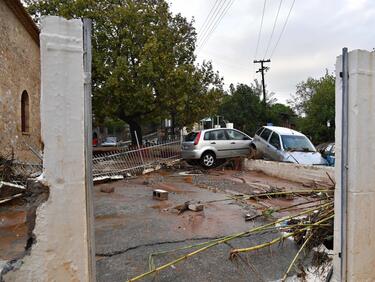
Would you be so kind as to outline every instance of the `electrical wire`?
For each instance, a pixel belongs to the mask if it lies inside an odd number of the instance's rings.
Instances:
[[[254,57],[254,59],[256,59],[258,51],[261,35],[263,24],[264,17],[266,6],[266,4],[267,0],[264,0],[263,10],[261,20],[260,29],[259,29],[257,42],[256,49]]]
[[[201,32],[203,32],[205,28],[205,26],[210,18],[211,18],[213,11],[216,10],[217,6],[217,4],[219,1],[220,0],[215,0],[215,2],[213,6],[212,5],[211,9],[204,22],[201,26],[199,30]]]
[[[263,58],[264,59],[266,58],[269,48],[271,44],[274,33],[278,18],[279,14],[282,4],[283,0],[280,0],[280,1],[277,11],[275,19],[273,25],[272,30],[267,46],[265,54]]]
[[[200,47],[200,49],[203,48],[206,43],[212,35],[216,29],[217,27],[225,16],[226,14],[233,4],[235,0],[230,0],[227,5],[222,12],[218,20],[211,29],[203,42]]]
[[[204,28],[200,33],[200,37],[198,39],[198,44],[199,46],[199,42],[203,42],[209,31],[214,23],[215,22],[216,22],[218,15],[221,13],[224,6],[227,0],[220,0],[220,1],[216,7],[211,17]]]
[[[280,33],[279,37],[273,50],[271,53],[270,59],[271,58],[272,58],[275,51],[285,30],[287,24],[291,13],[295,2],[295,0],[293,0],[292,4],[288,13],[287,17],[285,21],[282,29]]]

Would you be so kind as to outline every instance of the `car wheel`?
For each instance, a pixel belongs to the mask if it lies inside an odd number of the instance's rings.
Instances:
[[[214,167],[216,161],[216,157],[214,153],[210,152],[207,152],[203,154],[201,158],[201,162],[202,166],[206,168],[210,168]]]
[[[249,159],[261,159],[262,157],[261,153],[260,153],[254,145],[250,145],[249,155]]]

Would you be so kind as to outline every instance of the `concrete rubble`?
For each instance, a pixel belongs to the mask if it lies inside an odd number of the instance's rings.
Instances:
[[[30,254],[31,249],[36,241],[34,231],[36,216],[36,209],[49,198],[49,188],[34,179],[29,179],[25,186],[7,182],[0,181],[0,232],[2,235],[0,239],[0,282],[4,274],[19,268],[22,264],[22,258]]]
[[[320,199],[321,192],[312,192],[312,188],[320,191],[320,187],[306,187],[300,183],[268,175],[258,171],[244,171],[221,169],[198,173],[193,167],[186,166],[182,163],[177,166],[163,169],[132,179],[126,179],[111,183],[116,192],[108,194],[100,192],[104,184],[95,185],[95,193],[94,197],[97,276],[97,281],[123,281],[131,279],[174,260],[212,241],[254,228],[259,228],[264,225],[310,208]],[[279,229],[236,238],[227,243],[218,245],[180,263],[172,264],[161,271],[141,278],[148,281],[154,277],[162,281],[191,281],[194,272],[194,281],[270,281],[282,279],[301,245],[295,240],[283,240],[281,245],[272,244],[253,253],[242,253],[230,259],[234,250],[242,250],[247,247],[260,245],[285,235],[280,228],[290,228],[280,224]],[[316,267],[316,251],[312,250],[310,254],[299,261],[298,266],[290,270],[289,277],[305,276],[318,277],[312,271],[319,269],[324,277],[328,276],[331,265],[331,258]],[[162,190],[168,193],[168,198],[157,202],[150,195],[156,190]],[[286,221],[282,224],[297,224],[301,221]],[[329,186],[330,181],[327,176],[325,189]],[[267,196],[272,192],[276,196]]]

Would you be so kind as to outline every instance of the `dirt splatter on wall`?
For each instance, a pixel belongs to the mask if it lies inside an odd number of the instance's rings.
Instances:
[[[15,159],[22,161],[37,161],[36,157],[29,148],[28,145],[39,151],[41,150],[40,125],[40,63],[39,34],[37,28],[18,0],[0,0],[0,109],[0,155],[10,156],[13,152]]]

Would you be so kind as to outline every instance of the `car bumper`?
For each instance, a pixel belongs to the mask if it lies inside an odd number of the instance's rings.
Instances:
[[[200,159],[201,155],[201,152],[199,151],[194,151],[196,150],[190,151],[186,151],[182,150],[181,153],[182,159]]]

